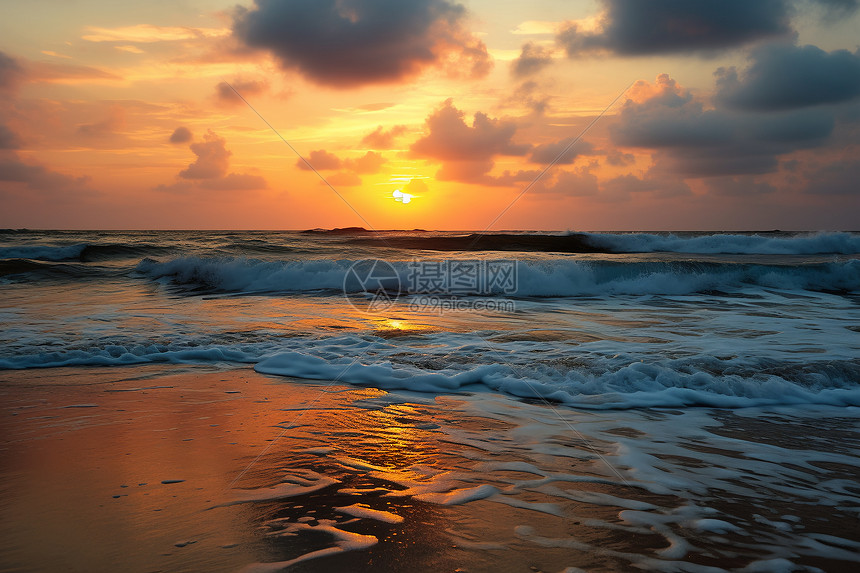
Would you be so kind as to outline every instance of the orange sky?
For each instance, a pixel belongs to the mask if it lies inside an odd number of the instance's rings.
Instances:
[[[213,0],[157,1],[130,7],[102,0],[69,3],[41,0],[0,6],[0,228],[197,228],[298,229],[357,225],[376,228],[484,229],[513,202],[491,228],[564,230],[681,229],[849,229],[857,227],[860,126],[860,59],[856,37],[860,15],[854,2],[771,0],[757,2],[689,3],[682,13],[669,0],[535,1],[373,0],[242,0],[240,5]],[[564,155],[558,155],[621,93],[620,99]],[[277,134],[281,134],[337,191],[322,182]],[[392,196],[395,189],[415,196],[407,205]]]

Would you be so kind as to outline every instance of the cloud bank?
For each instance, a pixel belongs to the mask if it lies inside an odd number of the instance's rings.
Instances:
[[[348,88],[372,84],[396,82],[412,77],[428,67],[440,66],[453,59],[459,62],[457,68],[469,70],[467,75],[482,76],[489,72],[491,63],[486,46],[465,27],[466,10],[462,5],[443,0],[294,0],[286,2],[271,0],[256,0],[252,8],[238,7],[234,13],[233,34],[244,46],[269,51],[285,69],[298,72],[313,82],[335,88]]]

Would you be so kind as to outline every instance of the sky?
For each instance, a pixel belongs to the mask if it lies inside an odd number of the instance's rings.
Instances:
[[[298,229],[358,226],[375,229],[506,230],[858,230],[860,189],[860,0],[237,0],[151,0],[140,4],[107,0],[0,2],[0,228],[117,229]]]

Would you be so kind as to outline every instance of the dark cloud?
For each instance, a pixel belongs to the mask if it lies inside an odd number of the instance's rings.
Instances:
[[[614,149],[606,153],[606,161],[609,165],[618,166],[627,166],[635,163],[635,156],[632,154],[623,152],[617,149]]]
[[[716,73],[717,81],[717,101],[725,106],[744,110],[759,111],[782,110],[842,102],[860,97],[860,55],[843,50],[827,52],[810,45],[802,47],[784,44],[766,45],[754,51],[751,57],[751,65],[739,74],[735,68],[719,68]]]
[[[822,15],[824,20],[829,21],[834,21],[844,17],[848,16],[860,8],[860,0],[810,0],[813,4],[817,4],[823,11]]]
[[[294,0],[290,1],[256,0],[252,9],[239,7],[234,14],[233,30],[235,38],[249,47],[271,51],[285,69],[295,70],[316,83],[338,88],[399,81],[414,75],[427,67],[449,64],[453,59],[458,63],[455,67],[477,77],[487,73],[491,62],[484,44],[464,27],[466,12],[462,5],[443,0]]]
[[[187,179],[211,179],[223,177],[227,174],[229,163],[229,158],[233,153],[226,149],[226,140],[218,136],[210,130],[204,136],[204,141],[190,144],[190,149],[198,158],[186,168],[179,172],[179,177]]]
[[[777,189],[768,182],[762,181],[753,176],[732,176],[728,177],[717,177],[711,178],[705,181],[706,187],[710,193],[718,195],[741,197],[748,197],[752,195],[760,195],[774,193]]]
[[[688,195],[692,193],[688,185],[676,177],[659,177],[659,174],[648,172],[640,178],[632,174],[627,174],[607,180],[603,185],[605,192],[612,197],[619,198],[626,194],[649,193],[656,197],[672,197]]]
[[[591,52],[609,52],[626,55],[637,55],[710,51],[743,45],[758,40],[792,34],[790,19],[792,11],[788,0],[648,0],[602,0],[604,10],[599,31],[582,30],[573,22],[563,28],[556,39],[571,57]]]
[[[396,125],[388,130],[384,130],[383,126],[379,126],[372,132],[366,135],[361,141],[362,145],[375,149],[391,149],[395,139],[407,131],[406,125]]]
[[[43,165],[23,162],[14,154],[5,154],[0,157],[0,181],[19,183],[25,184],[28,188],[41,191],[57,191],[69,188],[80,188],[88,181],[90,177],[73,177],[53,171]]]
[[[454,107],[451,98],[426,119],[427,134],[412,144],[409,152],[412,157],[442,162],[443,166],[437,174],[437,179],[475,182],[494,167],[494,157],[498,155],[515,156],[523,156],[531,149],[530,145],[517,144],[511,141],[517,130],[517,126],[514,122],[494,119],[481,112],[476,113],[471,126],[466,125],[463,112]]]
[[[187,127],[181,126],[176,128],[169,138],[169,142],[175,144],[181,144],[189,142],[193,139],[193,134]]]
[[[0,90],[10,90],[16,87],[24,75],[24,71],[20,64],[15,59],[0,50]]]
[[[21,143],[20,139],[17,134],[12,131],[4,124],[0,123],[0,150],[7,149],[16,149],[20,147]]]
[[[828,164],[806,173],[807,181],[804,191],[809,194],[834,196],[839,195],[860,197],[860,186],[858,182],[860,178],[860,160],[854,159],[847,159],[840,161],[833,161]]]
[[[530,155],[530,161],[542,164],[549,164],[554,162],[558,164],[572,164],[579,155],[588,155],[594,150],[593,145],[585,141],[581,140],[571,145],[575,138],[569,137],[556,142],[535,146]],[[570,145],[569,149],[565,150]]]
[[[237,93],[246,98],[264,93],[268,90],[268,82],[261,80],[235,80],[231,82],[222,81],[217,84],[215,90],[216,101],[221,105],[226,106],[244,105],[244,103]]]
[[[633,89],[638,101],[628,100],[623,107],[617,124],[610,129],[612,139],[617,145],[650,149],[654,151],[653,159],[665,170],[685,176],[694,177],[766,173],[777,170],[779,156],[803,149],[815,148],[824,144],[834,130],[834,119],[832,114],[822,109],[808,109],[766,114],[749,114],[720,109],[707,109],[664,73],[658,79],[650,94]],[[645,90],[640,84],[636,89]]]
[[[533,42],[528,42],[522,46],[521,55],[511,63],[511,73],[516,77],[524,77],[538,72],[552,63],[552,50],[538,45]]]

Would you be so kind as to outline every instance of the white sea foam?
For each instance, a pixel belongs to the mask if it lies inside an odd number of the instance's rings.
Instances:
[[[580,407],[598,409],[644,407],[681,407],[694,405],[733,408],[778,404],[824,404],[840,406],[860,405],[860,388],[850,379],[821,381],[829,386],[805,386],[775,375],[754,375],[755,370],[750,368],[749,375],[708,373],[696,368],[706,357],[655,364],[636,362],[610,370],[595,372],[569,371],[554,378],[539,378],[502,364],[487,364],[460,371],[450,369],[429,373],[408,365],[395,365],[389,362],[365,364],[347,358],[328,360],[297,352],[287,352],[262,359],[255,367],[258,372],[308,379],[331,380],[392,390],[409,390],[423,392],[449,392],[465,389],[477,383],[515,396],[531,398],[544,398]]]

